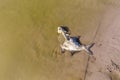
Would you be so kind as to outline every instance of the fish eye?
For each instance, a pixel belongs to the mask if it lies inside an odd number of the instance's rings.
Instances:
[[[58,29],[61,30],[61,28]]]

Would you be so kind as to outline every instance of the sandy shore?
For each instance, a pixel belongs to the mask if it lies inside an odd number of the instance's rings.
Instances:
[[[102,18],[102,20],[99,27],[100,27],[97,33],[97,35],[95,39],[95,46],[92,48],[94,53],[94,58],[95,56],[96,60],[92,62],[91,63],[92,57],[89,61],[88,67],[87,71],[86,80],[120,80],[120,73],[118,69],[118,72],[115,68],[111,70],[113,71],[111,72],[110,73],[107,69],[109,64],[110,66],[111,64],[111,59],[116,65],[120,65],[120,42],[119,44],[120,40],[120,8],[107,7],[105,11],[103,16],[101,16]],[[110,75],[111,73],[114,74],[114,75]],[[114,78],[115,74],[117,76]]]

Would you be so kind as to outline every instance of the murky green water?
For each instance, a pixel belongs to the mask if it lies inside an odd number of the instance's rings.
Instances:
[[[60,60],[53,56],[53,52],[56,47],[57,43],[57,27],[61,25],[65,25],[69,26],[72,31],[72,33],[78,35],[82,35],[85,43],[91,42],[94,35],[96,29],[101,19],[101,15],[106,7],[110,5],[114,6],[118,6],[120,4],[119,3],[108,0],[109,1],[104,0],[98,1],[100,0],[58,0],[60,1],[54,0],[5,0],[1,0],[0,3],[0,56],[0,80],[63,80],[65,79],[60,76],[64,69],[63,64],[64,66],[64,60],[60,59]],[[83,63],[84,65],[86,61],[84,59]],[[84,69],[82,74],[81,75],[85,74],[84,73]],[[71,80],[75,80],[73,79],[71,75]],[[92,37],[87,37],[90,36]]]

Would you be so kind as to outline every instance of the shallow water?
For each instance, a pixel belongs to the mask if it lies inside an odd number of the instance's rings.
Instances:
[[[61,25],[67,25],[72,30],[72,34],[75,35],[81,35],[81,39],[83,43],[87,43],[92,42],[96,30],[99,25],[101,19],[101,15],[103,14],[105,7],[111,5],[116,7],[120,4],[116,2],[112,2],[112,0],[108,0],[108,2],[105,0],[97,1],[99,0],[70,0],[72,1],[64,0],[58,0],[60,1],[52,0],[19,0],[21,1],[15,0],[3,0],[5,1],[0,1],[1,5],[0,6],[0,56],[0,80],[78,80],[83,79],[84,75],[85,68],[87,60],[87,55],[83,54],[80,55],[81,59],[76,59],[72,58],[72,60],[68,55],[67,58],[63,55],[61,56],[59,50],[60,52],[57,39],[57,27]],[[77,77],[75,73],[76,71],[75,65],[81,67],[81,69],[77,70]],[[75,61],[78,63],[73,63],[73,61]],[[58,57],[55,56],[58,55]],[[77,58],[79,57],[74,57]]]

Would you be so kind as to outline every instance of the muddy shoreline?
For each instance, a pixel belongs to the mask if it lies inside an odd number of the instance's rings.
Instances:
[[[109,75],[107,71],[107,65],[111,65],[111,60],[112,60],[118,65],[120,65],[120,43],[119,45],[120,37],[119,39],[120,35],[120,21],[119,23],[120,19],[120,8],[114,8],[110,6],[108,7],[107,7],[105,12],[103,16],[103,20],[101,22],[100,28],[97,35],[95,39],[95,43],[96,43],[94,47],[93,48],[94,53],[94,57],[96,57],[96,61],[92,63],[89,60],[88,73],[86,79],[87,80],[111,80],[111,79],[114,80],[118,80],[120,79],[120,75],[118,74],[120,74],[119,70],[117,71],[118,70],[113,70],[113,74],[117,75],[117,78],[114,78],[112,79],[112,76]],[[116,71],[119,73],[114,73],[114,71]]]

